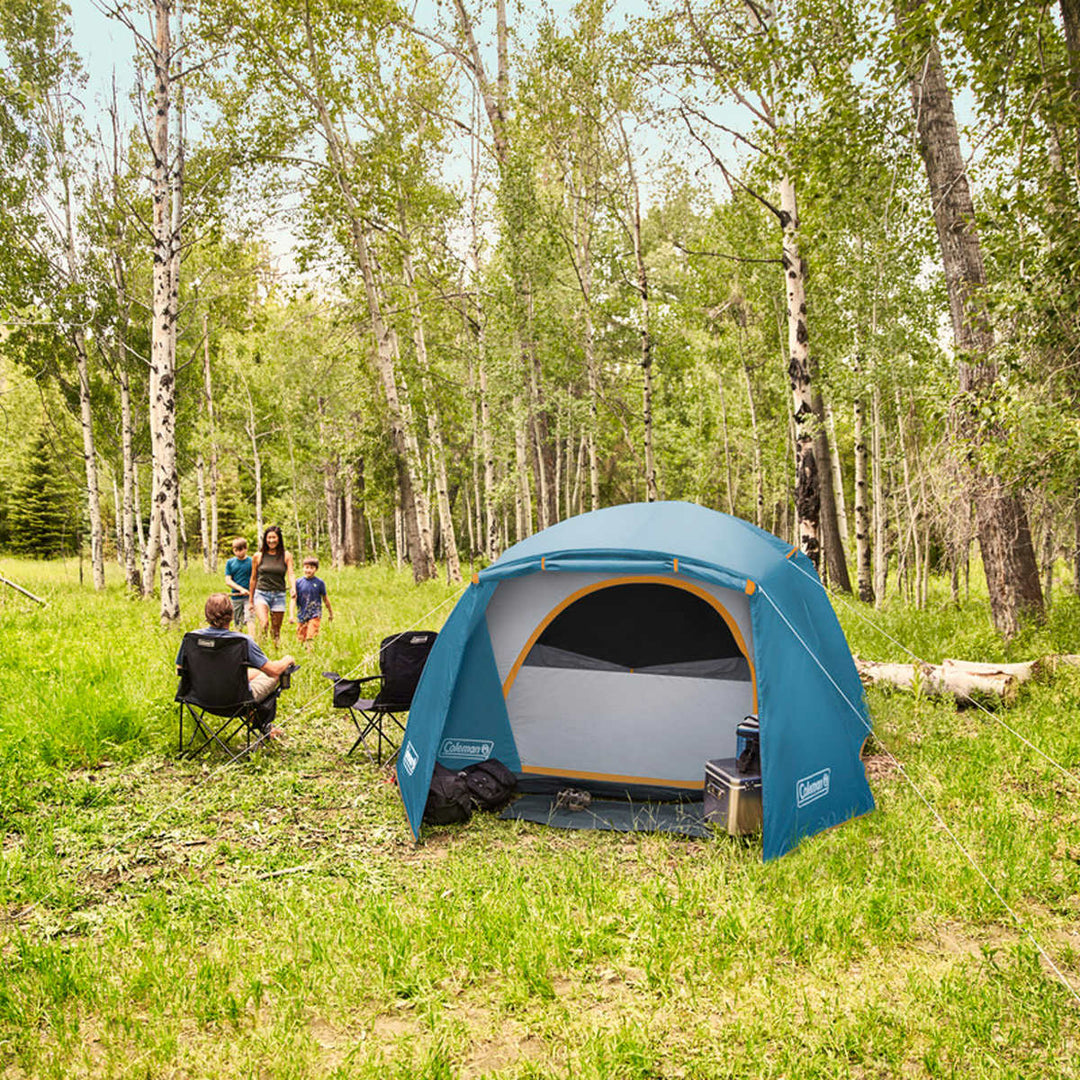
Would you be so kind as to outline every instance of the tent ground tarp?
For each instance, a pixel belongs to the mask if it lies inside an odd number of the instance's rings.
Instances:
[[[586,807],[577,811],[555,806],[555,796],[544,794],[531,794],[523,796],[504,809],[500,816],[504,819],[529,821],[564,829],[594,829],[622,832],[647,832],[668,833],[695,838],[708,838],[714,834],[714,829],[705,823],[702,802],[638,803],[627,800],[594,800]]]

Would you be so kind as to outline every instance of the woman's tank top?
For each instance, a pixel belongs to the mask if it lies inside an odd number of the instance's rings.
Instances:
[[[256,588],[260,591],[269,592],[284,592],[286,588],[286,566],[284,553],[279,551],[276,555],[263,554],[258,568]]]

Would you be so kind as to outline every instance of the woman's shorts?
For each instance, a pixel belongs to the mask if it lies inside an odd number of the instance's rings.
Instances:
[[[286,600],[286,594],[284,591],[278,592],[267,592],[257,588],[255,595],[255,602],[264,604],[271,612],[285,612],[287,607]]]
[[[250,599],[246,596],[232,596],[231,599],[233,610],[233,615],[234,623],[239,626],[246,624],[248,620],[247,607]]]

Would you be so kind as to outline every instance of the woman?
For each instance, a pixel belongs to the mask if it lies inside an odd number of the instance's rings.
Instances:
[[[280,628],[293,592],[295,579],[292,554],[285,550],[280,527],[270,526],[264,531],[260,551],[254,555],[249,589],[254,599],[255,612],[261,631],[265,632],[269,621],[272,640],[276,647],[279,643]]]

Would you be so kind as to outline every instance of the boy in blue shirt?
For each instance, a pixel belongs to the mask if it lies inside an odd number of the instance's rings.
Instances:
[[[247,540],[242,537],[236,537],[232,543],[233,557],[227,561],[225,569],[225,582],[230,588],[230,598],[233,610],[233,620],[238,629],[247,627],[246,633],[254,635],[254,624],[252,608],[250,601],[250,584],[252,572],[252,560],[247,553]]]
[[[324,582],[314,575],[319,566],[318,559],[310,554],[302,562],[304,576],[296,581],[293,595],[296,605],[298,624],[297,632],[298,640],[309,647],[320,629],[322,604],[325,603],[329,620],[333,620],[333,613]]]

